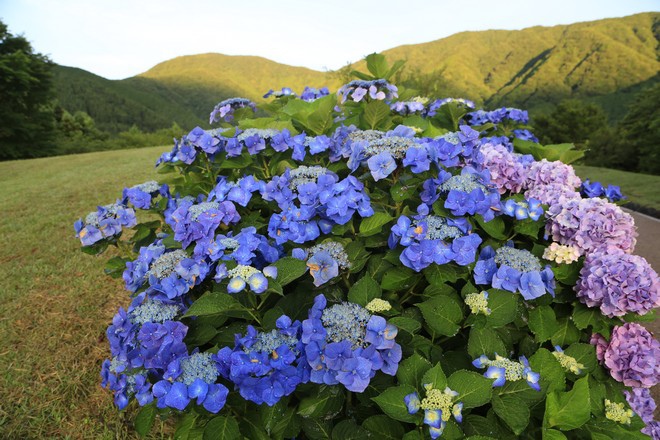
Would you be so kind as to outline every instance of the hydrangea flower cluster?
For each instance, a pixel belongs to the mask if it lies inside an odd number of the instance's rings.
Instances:
[[[496,250],[489,246],[483,248],[474,269],[474,278],[476,283],[482,285],[491,285],[496,288],[519,293],[528,301],[539,297],[546,293],[554,294],[554,274],[548,265],[543,269],[540,260],[527,250],[514,248],[510,243]]]
[[[419,394],[415,392],[405,396],[404,401],[410,414],[416,414],[420,409],[424,409],[424,424],[429,425],[429,434],[433,440],[441,436],[451,416],[458,422],[462,423],[462,414],[463,402],[456,402],[456,399],[459,394],[448,387],[443,391],[433,388],[432,384],[424,384],[426,395],[421,401]]]
[[[189,405],[191,401],[196,399],[196,403],[212,413],[217,413],[224,407],[229,390],[223,384],[215,383],[220,373],[219,363],[214,359],[211,353],[198,353],[174,359],[168,366],[163,379],[153,384],[153,394],[157,399],[157,408],[169,407],[182,411]]]
[[[418,99],[414,99],[410,101],[398,101],[390,105],[391,110],[396,113],[405,116],[417,113],[422,113],[425,109],[425,104],[427,100],[420,98]]]
[[[216,105],[210,115],[209,122],[211,124],[219,121],[222,119],[226,122],[232,121],[234,113],[238,109],[247,107],[250,108],[256,113],[256,105],[248,99],[244,98],[231,98],[222,101]]]
[[[349,98],[355,102],[359,102],[368,95],[372,100],[389,100],[398,97],[398,88],[384,79],[378,79],[369,81],[361,80],[357,80],[351,81],[340,88],[337,93],[341,98],[342,105]]]
[[[449,209],[454,216],[459,216],[480,214],[486,222],[493,219],[496,211],[500,211],[500,197],[498,191],[490,183],[490,176],[488,171],[478,171],[472,167],[468,166],[463,168],[459,175],[453,175],[443,170],[439,171],[437,179],[433,178],[425,181],[423,185],[424,189],[420,196],[422,201],[430,206],[442,196],[445,208]]]
[[[216,231],[220,225],[230,225],[238,222],[241,218],[233,202],[227,200],[222,202],[212,201],[205,201],[198,203],[187,201],[180,202],[177,208],[171,215],[172,222],[170,225],[174,232],[174,239],[182,244],[184,248],[188,247],[191,243],[203,240],[212,241]]]
[[[558,360],[561,365],[565,370],[577,375],[581,374],[584,369],[585,368],[583,364],[577,362],[575,358],[565,354],[560,346],[556,345],[555,350],[552,354]]]
[[[611,402],[609,399],[605,399],[605,417],[608,419],[618,423],[625,424],[630,424],[634,412],[630,409],[626,409],[624,403]]]
[[[609,185],[605,188],[603,186],[600,182],[591,182],[588,178],[581,184],[580,191],[582,195],[589,198],[605,196],[610,202],[615,202],[621,200],[625,198],[622,194],[619,186]]]
[[[531,197],[529,200],[517,201],[513,199],[509,199],[504,203],[502,211],[504,214],[515,218],[519,220],[527,219],[528,218],[537,221],[544,212],[540,201]]]
[[[578,248],[574,246],[566,245],[561,245],[554,242],[544,250],[543,258],[550,261],[554,261],[559,264],[570,264],[576,261],[580,258],[580,252]]]
[[[368,195],[363,192],[364,185],[353,176],[349,176],[340,181],[337,175],[322,167],[316,166],[312,167],[302,166],[294,170],[287,169],[283,175],[273,177],[262,192],[263,199],[276,201],[282,212],[273,214],[270,218],[268,228],[269,236],[279,244],[287,242],[302,243],[318,238],[321,232],[328,233],[335,224],[346,224],[356,212],[363,217],[374,215]]]
[[[472,314],[482,314],[487,316],[491,314],[492,312],[488,305],[488,291],[483,291],[479,293],[473,293],[467,294],[464,300],[465,304],[469,307]]]
[[[647,388],[638,388],[637,387],[624,391],[625,398],[634,412],[647,424],[654,420],[654,413],[656,409],[656,403],[653,398],[649,389]]]
[[[314,280],[314,285],[318,287],[332,279],[338,276],[340,271],[348,271],[351,266],[348,256],[345,251],[343,246],[337,242],[330,241],[316,245],[306,250],[297,248],[292,251],[292,256],[300,260],[306,261],[308,269]]]
[[[282,87],[282,89],[280,90],[276,90],[270,89],[267,93],[263,95],[263,98],[268,98],[272,96],[276,98],[280,98],[286,96],[297,96],[296,94],[291,88],[287,87]]]
[[[497,188],[499,193],[503,194],[507,191],[514,194],[520,193],[526,185],[528,177],[528,172],[527,167],[534,159],[530,156],[523,156],[512,152],[510,148],[500,143],[483,143],[483,139],[480,149],[480,165],[489,171],[492,184]]]
[[[299,321],[292,322],[288,316],[282,315],[276,322],[277,329],[267,332],[259,332],[253,326],[248,326],[246,336],[236,335],[235,348],[224,347],[217,354],[216,359],[221,366],[221,372],[224,377],[232,381],[242,397],[257,404],[265,403],[271,407],[283,397],[291,394],[299,384],[308,382],[310,374],[310,368],[306,360],[304,347],[301,341],[301,325]]]
[[[268,266],[260,270],[252,266],[239,264],[232,269],[228,270],[224,264],[217,266],[214,281],[219,282],[226,278],[230,278],[227,288],[227,292],[231,294],[237,293],[249,286],[252,292],[256,294],[260,294],[264,292],[268,289],[268,278],[277,279],[277,268],[273,266]]]
[[[643,257],[628,254],[617,249],[603,252],[597,252],[587,255],[575,290],[580,301],[590,307],[599,307],[603,314],[610,317],[617,316],[622,316],[629,312],[643,315],[655,308],[660,307],[660,280],[657,274]]]
[[[83,246],[90,246],[104,239],[114,237],[119,237],[123,227],[129,228],[135,226],[137,222],[134,210],[125,206],[118,201],[117,203],[98,207],[96,211],[89,213],[84,220],[80,219],[74,223],[74,228],[76,233],[76,237],[79,238]]]
[[[458,103],[468,108],[473,109],[476,107],[474,102],[470,100],[462,98],[443,98],[441,99],[437,99],[431,102],[428,106],[424,113],[424,116],[430,118],[434,117],[436,115],[439,108],[448,103],[453,102]]]
[[[417,216],[412,220],[405,215],[400,217],[392,228],[388,241],[389,247],[393,250],[398,243],[405,247],[400,256],[400,261],[406,266],[418,272],[432,264],[445,264],[453,261],[460,265],[465,266],[474,262],[476,255],[476,250],[483,240],[476,234],[472,234],[470,223],[464,218],[449,218],[430,215],[426,205],[420,205]]]
[[[548,221],[546,225],[546,233],[551,236],[554,241],[564,245],[576,246],[582,255],[607,248],[617,248],[627,253],[631,253],[634,249],[637,233],[632,216],[624,211],[619,207],[599,198],[579,199],[569,200],[562,204],[551,205],[546,214]]]
[[[122,200],[122,204],[125,205],[130,202],[135,207],[141,209],[150,209],[155,196],[160,195],[163,197],[169,197],[169,190],[167,185],[160,185],[155,181],[147,181],[147,182],[123,189]]]
[[[533,372],[525,356],[521,356],[518,362],[509,359],[495,354],[495,360],[490,360],[486,355],[482,355],[471,363],[477,368],[484,368],[488,367],[483,376],[492,379],[496,379],[493,383],[493,387],[499,387],[504,385],[508,381],[514,382],[524,379],[530,387],[538,391],[540,390],[540,386],[539,381],[540,377],[539,373]]]
[[[527,190],[524,194],[526,198],[536,198],[545,204],[554,205],[558,205],[566,201],[581,198],[578,192],[574,191],[582,184],[580,178],[576,176],[575,172],[572,167],[559,161],[550,161],[544,160],[529,163],[528,176],[525,186]]]
[[[529,117],[527,111],[514,108],[508,108],[504,107],[491,111],[477,110],[466,115],[470,125],[481,125],[489,123],[498,124],[508,121],[524,124],[529,123]]]
[[[377,371],[394,376],[402,356],[401,346],[394,341],[398,329],[381,317],[370,313],[364,308],[356,304],[346,302],[327,307],[326,297],[321,294],[316,297],[308,318],[302,322],[302,341],[305,346],[305,351],[311,370],[310,380],[314,383],[330,385],[341,383],[350,391],[363,392]]]
[[[660,382],[660,343],[643,327],[636,323],[626,323],[621,326],[614,326],[609,343],[600,335],[594,335],[590,342],[596,346],[597,358],[607,366],[613,378],[627,386],[649,388]]]

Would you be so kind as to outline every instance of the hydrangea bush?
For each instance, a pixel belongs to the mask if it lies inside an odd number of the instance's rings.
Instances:
[[[660,343],[636,321],[651,320],[660,301],[658,276],[642,257],[634,255],[636,232],[632,217],[613,203],[623,197],[617,188],[579,180],[569,163],[582,155],[567,144],[540,146],[529,129],[527,112],[509,107],[487,112],[465,99],[430,99],[396,87],[389,80],[402,63],[389,67],[381,55],[367,56],[367,69],[333,95],[324,88],[306,88],[299,96],[288,88],[268,92],[261,106],[240,97],[220,102],[209,116],[215,128],[195,128],[156,162],[163,179],[127,187],[115,204],[102,206],[74,225],[84,251],[97,255],[113,244],[117,250],[106,266],[106,273],[123,279],[131,298],[127,309],[120,308],[107,331],[111,354],[102,367],[102,385],[111,391],[118,409],[141,405],[135,424],[138,433],[147,434],[156,417],[177,416],[176,438],[265,439],[459,438],[632,439],[659,435],[649,388],[660,381]]]

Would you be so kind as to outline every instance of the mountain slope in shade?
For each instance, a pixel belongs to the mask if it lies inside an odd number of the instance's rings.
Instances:
[[[412,75],[423,78],[431,92],[439,96],[464,96],[491,108],[503,105],[524,107],[538,113],[565,98],[586,99],[600,103],[614,120],[621,117],[634,92],[658,80],[658,44],[660,32],[660,13],[645,13],[626,17],[550,27],[534,27],[518,31],[497,31],[464,32],[431,42],[397,47],[384,52],[390,62],[400,59],[408,60],[402,75],[403,80]],[[338,74],[285,65],[261,57],[249,56],[232,56],[210,53],[178,57],[159,64],[146,72],[126,80],[110,81],[79,69],[59,67],[56,79],[59,99],[63,107],[70,111],[83,110],[95,119],[99,127],[115,132],[129,127],[134,123],[144,130],[165,127],[175,121],[185,128],[207,124],[209,111],[222,99],[239,96],[259,101],[266,91],[287,86],[300,93],[304,86],[337,88],[342,84]],[[357,62],[352,67],[365,71],[364,62]]]

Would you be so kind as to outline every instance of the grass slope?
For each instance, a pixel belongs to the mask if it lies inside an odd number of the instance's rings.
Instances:
[[[620,186],[623,194],[632,202],[642,206],[654,209],[660,211],[660,193],[658,190],[660,187],[660,176],[629,172],[604,168],[591,167],[587,166],[574,166],[577,175],[584,180],[588,178],[593,182],[598,181],[605,185],[611,184]]]
[[[434,85],[438,95],[464,96],[492,108],[505,104],[543,112],[563,98],[577,98],[595,101],[602,105],[614,121],[622,117],[632,94],[644,84],[657,81],[660,13],[644,13],[625,17],[550,27],[534,27],[517,31],[496,30],[460,33],[432,42],[397,47],[383,52],[391,60],[407,59],[404,76],[413,74]],[[143,129],[167,127],[174,121],[187,129],[204,122],[213,106],[222,99],[237,96],[260,100],[266,91],[288,86],[299,92],[305,86],[338,88],[340,84],[336,74],[281,64],[261,57],[207,53],[180,57],[166,61],[135,77],[118,81],[110,81],[78,69],[60,67],[56,77],[59,100],[68,111],[84,110],[92,116],[100,127],[116,132],[127,128],[134,123]],[[356,62],[353,67],[364,70],[364,62]]]
[[[129,298],[119,280],[112,280],[102,273],[102,259],[82,254],[71,226],[77,218],[95,209],[96,205],[110,203],[120,196],[122,187],[157,177],[152,163],[166,147],[86,154],[0,163],[0,228],[4,239],[0,250],[0,439],[73,438],[120,439],[137,437],[128,423],[131,414],[120,413],[113,407],[111,395],[100,387],[100,363],[109,354],[105,330],[119,306],[127,306]]]

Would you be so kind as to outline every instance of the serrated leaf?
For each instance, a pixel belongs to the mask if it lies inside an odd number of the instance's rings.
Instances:
[[[380,285],[383,290],[395,291],[398,290],[405,290],[413,286],[414,283],[419,276],[417,275],[411,270],[405,267],[393,267],[385,271]]]
[[[344,420],[336,424],[332,431],[332,440],[361,440],[368,436],[369,436],[369,432],[365,429],[357,425],[354,421],[350,420]]]
[[[518,315],[518,296],[510,292],[496,289],[492,289],[488,291],[488,307],[492,310],[490,314],[486,316],[486,320],[489,327],[501,327],[515,320]]]
[[[406,395],[416,392],[415,388],[409,385],[403,385],[389,388],[378,396],[371,399],[378,404],[385,414],[392,418],[403,422],[414,423],[419,419],[419,416],[410,414],[409,413],[404,401]]]
[[[380,286],[370,275],[365,275],[352,285],[348,293],[348,301],[364,306],[366,306],[372,299],[379,298],[382,296],[382,291]]]
[[[151,429],[154,423],[157,412],[157,407],[156,409],[155,403],[151,403],[142,407],[135,418],[134,422],[136,431],[141,437],[145,437]]]
[[[473,358],[477,358],[482,355],[486,355],[489,357],[494,357],[495,353],[506,353],[506,348],[503,341],[499,337],[496,332],[489,328],[480,328],[472,327],[469,334],[467,348],[468,354]]]
[[[590,418],[590,399],[588,381],[587,377],[583,377],[575,382],[572,390],[567,392],[553,392],[548,394],[546,401],[544,423],[548,428],[557,427],[562,430],[570,430],[579,428],[587,422]]]
[[[441,265],[433,264],[423,270],[424,275],[428,282],[434,286],[443,287],[446,282],[455,282],[464,272],[464,268],[458,268],[451,263]]]
[[[492,385],[493,381],[476,372],[464,370],[458,370],[451,375],[447,380],[449,388],[459,393],[457,400],[462,401],[465,409],[478,407],[487,403],[491,400],[493,390]]]
[[[365,57],[367,68],[372,75],[377,79],[384,78],[388,74],[389,70],[387,62],[385,56],[381,54],[376,53],[372,53]]]
[[[535,335],[537,342],[543,342],[549,339],[558,331],[559,327],[554,310],[549,306],[542,305],[544,306],[539,306],[529,312],[529,328]]]
[[[416,353],[415,352],[412,356],[400,362],[396,375],[397,379],[400,384],[410,385],[420,390],[423,375],[432,367],[428,360]]]
[[[452,336],[456,334],[460,328],[459,324],[463,319],[463,312],[460,303],[452,296],[436,296],[427,301],[415,305],[422,311],[426,324],[435,332],[441,335]]]
[[[542,434],[542,440],[567,440],[567,437],[560,431],[559,431],[552,429],[543,429]]]
[[[332,423],[330,420],[314,419],[302,419],[302,427],[304,432],[310,440],[326,440],[331,439]]]
[[[539,232],[544,225],[544,220],[542,218],[536,221],[529,219],[520,220],[515,222],[514,227],[514,231],[518,234],[524,235],[533,239],[533,240],[537,240]]]
[[[432,384],[433,388],[443,390],[447,387],[447,378],[439,362],[435,366],[430,369],[423,375],[422,380],[422,385],[428,384]]]
[[[386,213],[382,212],[375,212],[372,216],[362,219],[359,228],[359,232],[360,236],[365,237],[371,236],[380,233],[386,224],[393,220],[393,217]]]
[[[272,264],[272,265],[276,267],[278,271],[276,281],[282,286],[284,286],[299,278],[305,274],[307,270],[307,267],[305,262],[292,257],[284,257]]]
[[[492,400],[492,405],[495,412],[514,433],[518,435],[526,428],[529,423],[530,417],[530,411],[526,402],[516,396],[506,395],[501,397],[496,395]]]
[[[405,431],[402,425],[397,421],[393,420],[387,416],[383,415],[376,415],[368,418],[362,423],[362,427],[366,429],[372,433],[377,434],[379,439],[394,440],[400,440],[404,435]]]
[[[565,389],[565,371],[559,362],[551,352],[544,348],[539,348],[537,352],[532,355],[529,360],[532,370],[540,374],[540,384],[543,392],[562,391]]]
[[[345,250],[351,264],[350,271],[352,273],[360,272],[368,262],[371,255],[371,253],[366,250],[363,243],[357,239],[356,241],[352,241],[345,246]]]
[[[403,330],[411,334],[417,333],[421,328],[421,323],[417,320],[412,318],[399,316],[388,320],[389,323],[395,326],[400,330]]]
[[[185,317],[195,316],[218,315],[239,318],[248,318],[252,317],[251,312],[247,309],[233,297],[228,294],[220,293],[214,293],[210,292],[205,294],[193,303],[184,316]]]
[[[593,345],[585,343],[575,343],[564,350],[565,354],[574,358],[576,361],[584,366],[586,371],[591,372],[598,368],[598,361],[596,357],[596,349]]]
[[[389,105],[382,101],[378,100],[371,100],[366,106],[362,118],[369,129],[385,128],[390,115],[390,109]]]
[[[505,223],[501,217],[495,217],[491,220],[487,222],[483,220],[482,216],[474,216],[473,219],[478,223],[479,227],[483,230],[490,236],[498,240],[506,240],[507,236],[505,232]]]
[[[207,423],[205,429],[204,428],[203,440],[228,440],[241,439],[242,437],[240,433],[238,424],[233,417],[225,416],[216,416]]]
[[[309,396],[302,399],[298,407],[298,414],[304,418],[322,418],[329,414],[332,414],[340,410],[343,405],[344,399],[344,392],[338,387],[328,387],[319,390],[317,396]]]
[[[574,343],[578,341],[580,337],[580,332],[569,318],[561,318],[558,322],[558,328],[556,332],[552,335],[551,341],[553,345],[566,346]]]

